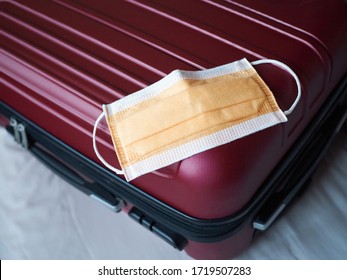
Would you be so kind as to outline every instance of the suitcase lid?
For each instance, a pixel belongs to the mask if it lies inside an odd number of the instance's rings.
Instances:
[[[1,99],[32,121],[89,158],[98,162],[92,147],[92,127],[101,110],[101,104],[109,103],[153,83],[175,69],[191,70],[209,68],[246,57],[250,61],[261,58],[274,58],[287,64],[299,75],[303,90],[302,100],[285,125],[280,125],[197,155],[160,170],[140,177],[131,183],[152,196],[191,216],[205,219],[218,218],[233,214],[244,206],[256,192],[307,125],[346,71],[345,62],[347,58],[347,9],[345,1],[319,1],[303,3],[299,1],[245,1],[241,3],[224,1],[187,1],[180,3],[173,1],[58,1],[33,1],[1,2],[1,63],[3,70],[3,79]],[[295,83],[287,73],[275,67],[267,65],[255,68],[273,91],[281,108],[288,108],[295,97]],[[118,165],[105,121],[98,130],[98,143],[101,153],[108,161]]]

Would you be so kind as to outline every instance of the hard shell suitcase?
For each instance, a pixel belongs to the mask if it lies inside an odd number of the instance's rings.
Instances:
[[[196,258],[231,258],[247,247],[258,230],[265,230],[310,180],[322,156],[346,118],[347,4],[343,0],[306,2],[293,0],[280,2],[268,1],[81,1],[51,1],[23,1],[1,2],[1,74],[0,109],[2,123],[20,144],[79,189],[104,203],[115,211],[124,210],[134,219],[178,249],[185,249],[188,254]],[[199,154],[135,179],[129,183],[104,167],[96,157],[92,147],[92,131],[94,123],[101,111],[101,104],[109,103],[155,82],[175,69],[193,70],[209,68],[244,58],[250,61],[263,58],[277,59],[291,67],[299,76],[303,93],[299,103],[287,122]],[[273,92],[281,108],[288,108],[295,98],[295,83],[288,73],[272,65],[260,65],[255,68]],[[97,139],[101,154],[111,163],[118,164],[105,121],[98,130]]]

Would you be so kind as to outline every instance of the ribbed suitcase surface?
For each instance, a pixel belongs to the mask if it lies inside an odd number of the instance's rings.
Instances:
[[[292,0],[284,1],[196,1],[171,1],[167,0],[137,1],[86,0],[82,1],[57,0],[53,1],[29,1],[1,2],[1,66],[3,70],[0,98],[5,103],[47,132],[93,161],[99,164],[92,147],[92,128],[103,104],[112,102],[157,81],[175,69],[194,70],[209,68],[231,62],[245,57],[250,61],[265,58],[277,59],[289,65],[298,75],[302,84],[303,96],[295,111],[290,115],[288,123],[270,128],[236,141],[194,156],[159,170],[159,174],[151,173],[140,177],[131,182],[137,188],[181,212],[195,218],[206,219],[222,218],[234,214],[248,203],[314,117],[338,83],[346,75],[347,47],[347,3],[341,0],[304,2]],[[263,65],[255,68],[275,94],[281,108],[287,109],[295,98],[296,88],[294,81],[285,71],[271,65]],[[115,165],[119,167],[105,121],[98,131],[98,145],[103,156]]]

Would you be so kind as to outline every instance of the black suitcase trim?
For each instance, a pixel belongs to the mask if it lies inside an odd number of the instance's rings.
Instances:
[[[334,138],[347,110],[347,78],[345,78],[325,103],[324,107],[320,110],[307,128],[249,203],[233,215],[224,218],[207,220],[194,218],[183,213],[162,202],[133,185],[121,179],[111,172],[70,147],[21,115],[0,100],[0,112],[8,119],[12,118],[25,127],[27,145],[23,145],[50,168],[59,175],[79,189],[89,195],[94,194],[106,201],[112,207],[119,210],[127,201],[135,207],[129,212],[131,216],[178,249],[182,249],[187,243],[186,239],[202,242],[214,242],[223,240],[237,233],[246,224],[253,221],[264,221],[276,210],[276,206],[289,203],[306,184],[312,176],[322,157]],[[84,174],[96,182],[92,183],[85,180],[80,174]],[[10,125],[6,128],[11,134],[15,134],[14,127]],[[273,207],[265,207],[266,204],[275,206]],[[66,161],[69,166],[61,163]],[[275,191],[281,189],[280,193]],[[59,160],[55,157],[59,155]]]

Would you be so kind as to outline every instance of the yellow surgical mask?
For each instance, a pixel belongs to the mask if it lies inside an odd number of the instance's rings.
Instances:
[[[279,61],[266,59],[249,63],[245,58],[225,65],[210,69],[198,71],[186,71],[176,70],[157,82],[139,91],[107,105],[103,105],[103,112],[95,123],[93,134],[93,147],[100,160],[109,168],[119,174],[124,174],[127,181],[184,159],[193,155],[227,143],[277,124],[288,121],[286,115],[292,112],[300,98],[301,92],[299,79],[289,67]],[[295,79],[298,89],[297,97],[291,107],[285,113],[280,109],[271,91],[252,66],[263,63],[272,63],[288,71]],[[96,129],[102,117],[106,118],[116,153],[122,170],[117,169],[105,161],[97,150],[96,141]]]

